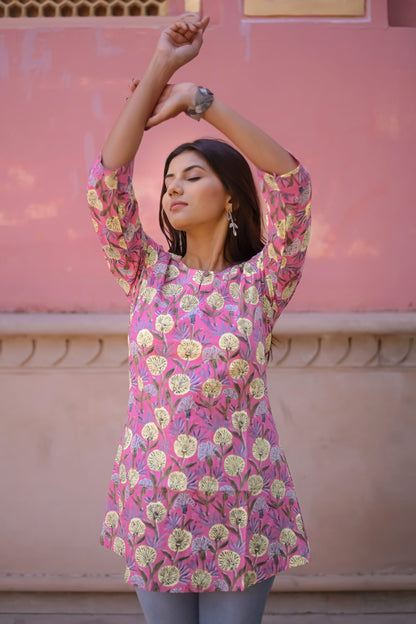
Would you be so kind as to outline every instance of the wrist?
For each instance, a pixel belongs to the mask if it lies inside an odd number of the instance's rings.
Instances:
[[[212,104],[214,100],[214,94],[210,90],[205,87],[199,86],[194,86],[192,93],[192,99],[190,104],[186,110],[186,114],[192,118],[198,121],[204,116],[205,112],[209,109]]]

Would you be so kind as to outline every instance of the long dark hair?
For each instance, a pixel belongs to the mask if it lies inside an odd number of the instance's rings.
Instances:
[[[186,151],[194,151],[200,154],[219,178],[227,192],[231,195],[233,208],[232,212],[233,218],[238,226],[237,236],[233,235],[232,230],[228,227],[224,248],[224,259],[231,264],[237,264],[248,260],[259,252],[264,246],[261,235],[261,209],[256,188],[250,168],[246,160],[239,152],[226,142],[213,139],[199,139],[195,141],[182,144],[170,153],[166,160],[164,171],[164,180],[171,162],[175,157]],[[159,222],[161,229],[169,244],[169,251],[184,257],[186,251],[186,233],[172,227],[162,207],[162,199],[167,189],[164,181],[161,194],[159,213]]]

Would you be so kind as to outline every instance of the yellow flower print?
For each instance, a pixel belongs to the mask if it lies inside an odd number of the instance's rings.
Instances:
[[[261,475],[251,475],[248,480],[248,488],[251,494],[256,496],[262,492],[264,484],[263,479]]]
[[[197,442],[196,438],[191,435],[187,434],[180,434],[177,438],[174,443],[174,450],[177,456],[183,458],[188,458],[192,457],[195,453],[197,449]]]
[[[202,349],[201,343],[195,340],[189,339],[184,339],[178,344],[177,351],[178,357],[182,359],[187,361],[191,361],[196,359],[200,356]]]
[[[130,468],[127,475],[128,476],[128,480],[131,487],[132,488],[134,488],[137,484],[138,483],[140,478],[140,474],[136,469]]]
[[[286,488],[285,483],[278,479],[276,479],[272,482],[270,490],[273,497],[277,499],[281,499],[285,496]]]
[[[181,298],[179,306],[185,312],[189,312],[196,308],[199,304],[199,300],[195,296],[187,294]]]
[[[155,322],[155,326],[156,330],[160,332],[165,334],[170,332],[173,328],[174,326],[174,322],[173,317],[169,314],[165,314],[157,316]]]
[[[157,250],[150,245],[148,245],[146,249],[145,265],[146,267],[150,267],[155,265],[158,259],[158,254]]]
[[[274,190],[278,191],[279,189],[277,182],[275,178],[272,174],[266,173],[264,176],[264,180],[269,187]]]
[[[249,277],[250,276],[256,273],[256,269],[251,263],[247,262],[243,264],[243,271],[245,275]]]
[[[117,281],[120,286],[126,294],[128,294],[130,290],[130,287],[127,281],[122,278],[117,278]]]
[[[211,284],[214,280],[214,273],[212,272],[207,272],[199,270],[194,274],[193,279],[194,283],[198,284],[199,285],[207,285]]]
[[[127,449],[131,442],[132,438],[132,432],[130,428],[128,427],[126,427],[124,431],[123,440],[123,448],[126,449]]]
[[[288,528],[284,528],[281,532],[280,534],[279,541],[282,545],[289,546],[294,546],[296,543],[297,539],[296,535],[292,529]]]
[[[233,425],[237,430],[241,431],[245,431],[248,429],[250,422],[249,418],[246,411],[242,410],[241,411],[237,411],[232,414],[232,421]]]
[[[235,570],[240,564],[240,559],[241,559],[239,554],[233,551],[225,549],[219,553],[218,558],[218,564],[220,568],[224,571],[228,571]]]
[[[234,335],[230,333],[222,334],[219,340],[219,344],[220,348],[228,352],[236,351],[239,347],[239,342],[238,338]]]
[[[249,371],[249,365],[247,361],[242,359],[236,359],[231,362],[229,369],[229,372],[231,377],[236,380],[241,379],[247,375]]]
[[[179,528],[175,528],[169,536],[168,541],[168,545],[169,549],[175,552],[182,552],[188,549],[191,544],[192,540],[192,535],[189,531]]]
[[[306,250],[308,246],[310,240],[311,232],[311,227],[309,226],[306,232],[302,241],[301,248],[301,250],[302,252]]]
[[[98,223],[93,219],[91,219],[92,221],[93,226],[96,233],[98,233]]]
[[[118,526],[119,520],[119,516],[117,512],[115,511],[108,511],[105,517],[105,522],[106,526],[112,529],[116,528]]]
[[[144,545],[139,545],[135,552],[135,559],[138,565],[142,567],[149,567],[156,559],[157,554],[155,549],[151,547]]]
[[[118,464],[119,464],[121,458],[122,450],[122,444],[118,445],[118,446],[115,458],[115,463]]]
[[[282,299],[285,300],[289,298],[293,293],[297,285],[297,281],[294,282],[294,283],[284,289],[282,295]]]
[[[259,399],[263,398],[264,394],[264,383],[262,379],[258,378],[255,378],[251,383],[249,389],[250,394],[252,395],[254,399]]]
[[[112,548],[115,553],[120,556],[124,556],[125,552],[125,543],[123,539],[119,537],[115,537]]]
[[[269,333],[266,338],[266,351],[269,351],[271,347],[272,339],[272,335],[273,334]]]
[[[286,234],[285,220],[283,219],[280,220],[279,220],[275,223],[275,227],[277,234],[279,238],[284,239],[286,235]]]
[[[287,215],[285,223],[285,227],[287,232],[289,232],[292,228],[293,226],[296,222],[296,218],[294,214],[292,213],[291,213]]]
[[[149,348],[153,343],[154,338],[153,337],[152,333],[147,329],[143,329],[138,332],[136,339],[137,344],[142,348]]]
[[[222,447],[230,445],[232,442],[233,437],[231,432],[227,429],[223,427],[217,429],[213,437],[214,443]]]
[[[166,510],[162,502],[152,502],[147,505],[146,510],[146,514],[148,519],[153,522],[158,523],[164,520],[166,516]]]
[[[218,491],[219,487],[218,480],[214,477],[208,475],[201,478],[199,482],[198,487],[199,491],[203,492],[207,495],[210,496]]]
[[[161,584],[166,587],[171,587],[175,585],[179,582],[180,578],[180,574],[179,570],[176,566],[170,565],[165,566],[161,567],[158,573],[158,578]]]
[[[230,523],[234,526],[239,528],[247,526],[248,518],[247,511],[242,507],[241,507],[231,509],[229,515]]]
[[[142,437],[147,441],[153,441],[157,439],[159,434],[157,427],[154,422],[149,422],[143,426],[141,433]]]
[[[147,460],[147,464],[150,469],[154,471],[159,471],[163,470],[166,464],[166,455],[162,450],[155,449],[149,453]]]
[[[266,282],[268,290],[269,296],[272,297],[274,296],[274,289],[273,282],[269,274],[266,277]]]
[[[117,205],[117,212],[120,219],[124,219],[126,212],[125,208],[125,204],[126,203],[122,202]]]
[[[129,581],[130,575],[130,570],[127,566],[125,569],[124,576],[124,581],[127,583]]]
[[[210,528],[209,533],[209,537],[212,541],[216,542],[220,542],[224,541],[228,538],[229,532],[229,530],[222,524],[215,524]]]
[[[208,571],[201,569],[197,569],[192,575],[191,580],[192,586],[198,591],[202,591],[208,588],[211,584],[212,579],[211,575]]]
[[[173,471],[175,472],[171,472],[168,478],[168,486],[171,490],[183,492],[187,489],[188,482],[187,477],[183,472],[177,471]]]
[[[308,563],[308,560],[304,557],[300,555],[294,555],[290,558],[289,563],[289,568],[297,567]]]
[[[305,207],[305,214],[307,218],[309,218],[311,207],[311,202],[309,202]]]
[[[261,300],[262,304],[262,309],[265,316],[270,319],[273,315],[273,310],[271,304],[269,300],[266,296],[263,296]]]
[[[260,365],[264,365],[266,360],[265,359],[265,349],[263,343],[259,342],[256,351],[256,357],[257,361]]]
[[[299,531],[303,532],[304,529],[303,526],[302,518],[300,514],[297,514],[295,519],[296,525]]]
[[[140,392],[141,391],[142,391],[144,386],[143,379],[142,380],[141,376],[137,376],[137,386]]]
[[[223,308],[224,304],[224,298],[219,292],[215,291],[214,292],[210,294],[207,298],[207,302],[209,306],[215,310],[220,310]]]
[[[121,224],[119,219],[116,215],[112,217],[108,217],[106,220],[106,227],[111,231],[119,233],[122,232]]]
[[[190,391],[190,381],[189,377],[185,374],[180,373],[173,375],[169,378],[169,387],[175,395],[183,395]]]
[[[252,452],[255,459],[261,461],[265,461],[269,457],[270,449],[270,443],[266,439],[258,437],[253,444],[252,448]]]
[[[114,171],[104,177],[104,181],[108,189],[112,190],[116,190],[118,185],[118,182],[117,173]]]
[[[244,590],[256,584],[257,582],[257,576],[256,572],[252,571],[249,571],[244,574],[243,581]]]
[[[88,204],[92,207],[101,211],[102,211],[103,207],[101,200],[98,197],[98,195],[95,189],[89,189],[87,195]]]
[[[248,304],[256,305],[259,301],[259,294],[257,289],[255,286],[251,286],[246,290],[244,292],[244,299],[247,305]]]
[[[182,291],[183,290],[183,286],[179,284],[173,284],[168,283],[170,284],[165,284],[162,288],[162,294],[166,297],[178,297]]]
[[[113,260],[119,260],[121,257],[119,250],[114,247],[110,245],[103,245],[103,250],[107,257]]]
[[[251,320],[244,318],[239,318],[237,321],[237,326],[238,330],[242,335],[246,336],[250,336],[252,332],[253,328],[253,324]]]
[[[166,275],[167,279],[175,279],[179,274],[179,270],[177,267],[173,265],[169,265],[168,269],[167,267]]]
[[[136,537],[141,536],[145,534],[146,527],[144,523],[141,519],[137,518],[133,518],[130,520],[129,527],[129,532],[131,535]]]
[[[269,542],[268,538],[262,535],[258,534],[254,534],[250,540],[249,545],[249,551],[251,555],[256,556],[263,556],[267,551]]]
[[[119,473],[120,481],[123,485],[124,484],[127,482],[127,473],[126,468],[124,464],[120,464],[119,469]]]
[[[218,380],[213,378],[209,378],[203,383],[202,388],[202,394],[207,398],[217,398],[221,392],[222,388],[222,383]]]
[[[118,511],[119,515],[121,515],[123,511],[123,507],[124,508],[122,499],[119,499],[118,504]]]
[[[234,282],[231,282],[229,286],[229,291],[231,296],[234,300],[238,300],[240,297],[240,287],[238,283]]]
[[[281,260],[280,268],[282,269],[285,268],[285,267],[287,263],[287,257],[285,256],[283,256]]]
[[[163,429],[169,424],[170,420],[170,415],[166,408],[162,407],[158,408],[155,408],[154,412],[156,420],[161,428]]]
[[[245,467],[245,461],[242,457],[235,455],[228,455],[224,461],[224,468],[226,472],[229,476],[238,476],[244,471]]]
[[[278,259],[278,255],[276,249],[272,243],[270,243],[267,248],[268,258],[274,261],[275,261]]]
[[[162,356],[153,355],[146,358],[146,362],[150,372],[153,375],[159,375],[163,373],[166,368],[167,364],[167,359]]]
[[[142,297],[143,301],[149,304],[152,302],[156,294],[156,288],[150,287],[146,287],[142,293]]]

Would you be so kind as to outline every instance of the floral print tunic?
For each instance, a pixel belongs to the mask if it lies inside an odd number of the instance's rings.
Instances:
[[[271,412],[266,385],[266,364],[274,323],[291,298],[299,281],[310,231],[310,177],[302,165],[282,176],[260,172],[268,217],[268,240],[262,251],[249,260],[218,273],[187,268],[180,257],[167,252],[143,232],[132,186],[133,163],[114,171],[106,170],[98,158],[90,171],[88,199],[95,228],[112,272],[130,300],[129,358],[130,384],[127,419],[115,459],[101,537],[102,544],[126,559],[126,582],[151,591],[173,592],[240,591],[287,568],[306,564],[310,558],[308,541],[290,473]]]

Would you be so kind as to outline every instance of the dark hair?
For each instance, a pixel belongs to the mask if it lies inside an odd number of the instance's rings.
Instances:
[[[213,139],[199,139],[195,141],[182,144],[170,153],[166,160],[164,171],[164,180],[170,164],[175,157],[187,151],[194,151],[200,154],[219,178],[227,192],[231,195],[233,208],[232,213],[234,220],[238,226],[237,237],[228,228],[224,248],[224,257],[227,262],[235,264],[248,260],[259,252],[264,246],[261,234],[261,209],[256,188],[250,168],[246,160],[239,152],[226,142]],[[186,251],[186,233],[173,228],[162,208],[162,199],[167,189],[164,181],[161,194],[159,213],[159,221],[161,229],[169,244],[169,251],[184,257]]]

